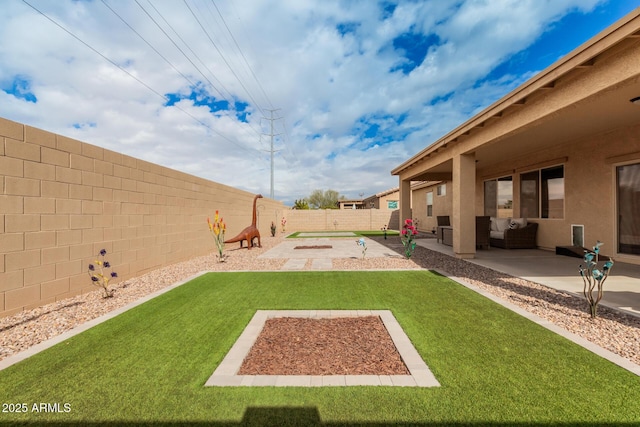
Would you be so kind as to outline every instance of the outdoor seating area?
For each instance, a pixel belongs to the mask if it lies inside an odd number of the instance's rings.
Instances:
[[[491,218],[490,239],[490,245],[496,247],[507,249],[536,249],[536,239],[538,223],[529,222],[524,218]]]
[[[476,247],[482,249],[488,249],[490,244],[490,216],[476,216]],[[450,220],[449,216],[438,216],[437,218],[438,226],[436,232],[437,241],[448,246],[453,246],[453,228],[450,224]]]

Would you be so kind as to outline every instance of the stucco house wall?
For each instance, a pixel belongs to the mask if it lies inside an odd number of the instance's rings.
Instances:
[[[437,227],[437,216],[450,216],[452,211],[452,203],[450,183],[444,182],[439,182],[426,185],[425,184],[412,186],[412,215],[413,219],[418,220],[418,227],[420,231],[430,232]],[[427,216],[427,193],[432,193],[433,201],[432,216]],[[444,184],[446,191],[444,195],[437,195],[437,187]]]
[[[388,202],[399,202],[399,189],[395,188],[387,191],[381,192],[369,197],[365,198],[362,202],[365,210],[366,209],[395,210],[398,207],[390,208]]]

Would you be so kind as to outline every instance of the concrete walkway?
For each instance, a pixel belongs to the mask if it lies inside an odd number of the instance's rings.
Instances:
[[[579,274],[579,265],[583,264],[583,260],[579,258],[557,255],[553,252],[541,250],[526,249],[507,250],[493,247],[488,250],[476,250],[476,259],[471,259],[467,261],[501,272],[535,282],[552,288],[583,296],[583,282]],[[640,265],[616,262],[613,267],[610,275],[604,285],[604,296],[600,304],[623,311],[636,316],[640,316]],[[452,247],[437,243],[436,239],[417,239],[419,246],[442,253],[454,256]]]
[[[361,258],[362,248],[356,244],[357,237],[353,234],[354,238],[322,238],[286,239],[281,243],[258,257],[262,259],[288,259],[282,269],[285,270],[303,270],[308,260],[312,261],[311,268],[314,270],[333,270],[332,259],[339,258]],[[365,239],[367,247],[367,258],[401,257],[396,252],[370,239]],[[318,249],[300,248],[303,247],[312,247],[314,246],[331,246],[331,248],[323,249]]]

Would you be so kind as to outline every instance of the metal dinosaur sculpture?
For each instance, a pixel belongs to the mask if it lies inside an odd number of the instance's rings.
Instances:
[[[256,237],[258,241],[258,247],[261,247],[260,235],[259,231],[256,226],[257,222],[257,215],[256,206],[258,198],[264,198],[259,194],[254,197],[253,204],[253,209],[252,224],[244,229],[236,236],[232,238],[225,241],[224,243],[231,243],[240,242],[240,248],[244,247],[243,246],[243,241],[246,240],[247,242],[247,249],[250,250],[253,245],[253,241]]]

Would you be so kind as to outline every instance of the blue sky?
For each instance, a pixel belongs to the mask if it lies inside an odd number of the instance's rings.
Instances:
[[[289,204],[317,189],[335,189],[349,198],[369,195],[397,186],[397,177],[390,176],[390,170],[639,6],[640,0],[436,0],[428,1],[232,0],[140,1],[3,0],[0,12],[0,117],[21,122],[255,193],[269,194],[271,116],[273,120],[275,159],[275,198]]]

